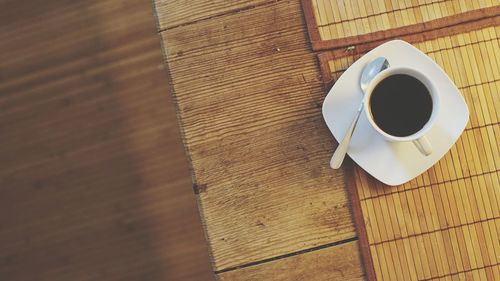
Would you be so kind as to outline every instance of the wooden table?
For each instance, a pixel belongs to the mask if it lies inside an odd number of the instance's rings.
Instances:
[[[157,34],[150,1],[104,0],[70,1],[53,0],[43,1],[31,0],[25,1],[8,0],[0,2],[0,281],[70,281],[207,280],[212,276],[204,244],[204,239],[190,187],[190,179],[183,149],[178,134],[177,121],[167,88]]]
[[[215,274],[222,280],[359,280],[364,278],[358,251],[358,244],[350,212],[345,186],[344,171],[333,171],[327,166],[335,144],[322,118],[321,105],[325,95],[316,58],[311,49],[301,8],[300,1],[241,0],[181,1],[155,0],[159,32],[162,38],[165,60],[168,66],[184,142],[192,166],[193,189],[196,194],[210,249]]]

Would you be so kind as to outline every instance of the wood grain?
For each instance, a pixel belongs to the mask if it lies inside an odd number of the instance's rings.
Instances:
[[[0,280],[209,280],[213,277],[191,187],[191,183],[161,60],[160,42],[155,30],[150,2],[145,1],[49,1],[1,1],[0,13]]]
[[[178,110],[184,133],[184,142],[189,152],[204,221],[216,270],[220,271],[354,237],[354,231],[345,194],[343,172],[329,169],[327,163],[335,145],[322,119],[320,108],[324,95],[315,58],[308,45],[299,1],[275,1],[267,4],[166,30],[161,33],[164,41],[166,57],[172,78]]]
[[[356,280],[360,281],[364,279],[360,263],[359,250],[356,242],[349,242],[344,244],[335,246],[331,248],[322,249],[282,259],[219,274],[219,280],[249,281],[272,280],[278,281],[295,280],[347,280],[352,281]]]
[[[192,1],[186,0],[175,1],[165,0],[153,0],[154,6],[158,19],[158,25],[160,31],[192,23],[222,16],[231,13],[236,13],[262,5],[268,4],[272,2],[278,2],[275,0],[240,0],[228,1],[222,0],[200,1],[193,5]]]
[[[499,19],[470,23],[461,27],[462,31],[445,36],[412,36],[410,41],[439,64],[456,84],[464,96],[470,112],[470,120],[464,132],[452,149],[436,164],[415,180],[397,187],[384,186],[357,167],[354,173],[353,188],[357,188],[352,197],[357,223],[363,225],[358,231],[362,249],[370,249],[363,252],[365,265],[374,269],[367,271],[369,280],[437,280],[467,276],[473,280],[496,280],[500,278],[499,261],[500,242],[498,232],[500,221],[500,211],[498,135],[500,125],[498,121],[498,96],[496,92],[499,82],[495,74],[500,71],[497,59]],[[352,61],[363,52],[354,55],[342,54],[338,58],[332,53],[324,56],[323,68],[330,71],[329,77],[338,77],[345,68],[342,61]]]

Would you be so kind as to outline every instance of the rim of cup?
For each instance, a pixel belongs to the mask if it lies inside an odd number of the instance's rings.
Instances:
[[[367,119],[375,130],[389,140],[398,141],[410,141],[418,139],[422,137],[430,130],[436,119],[439,107],[439,97],[436,88],[427,75],[415,69],[401,66],[399,67],[390,67],[380,72],[370,83],[365,93],[364,100],[364,109]],[[430,118],[427,121],[423,128],[416,132],[410,135],[402,137],[391,135],[382,130],[375,122],[371,113],[370,98],[376,86],[384,79],[395,74],[405,74],[415,78],[422,82],[429,92],[431,97],[433,106]]]

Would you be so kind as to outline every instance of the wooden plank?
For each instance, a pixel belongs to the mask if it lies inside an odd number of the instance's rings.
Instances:
[[[161,31],[183,25],[216,17],[222,16],[226,14],[235,13],[256,7],[257,6],[264,5],[277,1],[269,0],[235,0],[231,1],[223,0],[210,0],[198,1],[195,3],[189,0],[153,0],[154,6],[155,13],[156,11],[158,27]]]
[[[26,1],[4,0],[0,5],[0,176],[0,279],[12,281],[35,280],[43,281],[66,280],[79,281],[98,280],[119,281],[156,280],[211,280],[214,276],[211,268],[184,152],[162,62],[160,44],[149,1],[100,0],[78,1]]]
[[[354,231],[347,202],[342,171],[332,171],[327,164],[334,147],[330,134],[322,120],[320,108],[324,95],[315,58],[309,49],[300,4],[296,2],[282,1],[265,6],[261,6],[162,32],[180,116],[184,132],[184,141],[191,158],[194,177],[198,190],[203,216],[216,270],[222,270],[354,237]]]
[[[351,242],[328,248],[293,256],[243,268],[236,270],[218,274],[219,280],[224,281],[249,281],[272,280],[278,281],[295,280],[348,280],[352,281],[357,280],[364,280],[363,273],[361,269],[358,245],[356,241]]]

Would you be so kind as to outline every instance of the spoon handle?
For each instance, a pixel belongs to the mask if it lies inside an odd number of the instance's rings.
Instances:
[[[363,108],[363,104],[362,102],[354,118],[350,127],[346,133],[346,134],[334,153],[330,161],[330,165],[332,169],[339,169],[343,161],[348,150],[349,144],[350,141],[357,123],[361,114]]]

